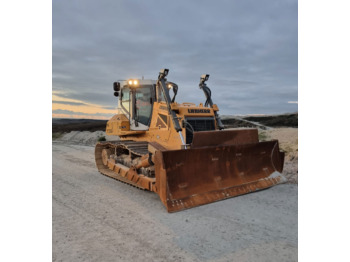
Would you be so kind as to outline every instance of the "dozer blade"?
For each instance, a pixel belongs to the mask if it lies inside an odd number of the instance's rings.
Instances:
[[[284,153],[279,151],[278,141],[211,146],[181,150],[161,151],[157,151],[155,155],[156,182],[157,192],[169,212],[174,212],[193,207],[244,194],[267,188],[279,183],[287,181],[281,173],[283,168],[284,158]]]

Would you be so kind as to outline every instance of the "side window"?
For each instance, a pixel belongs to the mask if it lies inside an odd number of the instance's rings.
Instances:
[[[136,91],[136,101],[137,121],[141,123],[148,126],[149,124],[150,119],[152,111],[152,106],[151,102],[152,94],[151,88],[141,88]]]
[[[129,114],[130,112],[130,101],[131,103],[130,96],[130,89],[128,88],[124,88],[122,89],[121,98],[121,104],[124,110],[126,110]]]

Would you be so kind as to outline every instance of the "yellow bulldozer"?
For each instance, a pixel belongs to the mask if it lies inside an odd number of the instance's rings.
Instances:
[[[168,69],[161,69],[157,80],[131,79],[113,83],[114,94],[118,99],[118,106],[117,113],[106,124],[106,134],[120,137],[119,141],[106,141],[97,143],[95,149],[95,157],[96,165],[100,173],[136,187],[157,193],[165,206],[168,212],[174,212],[271,187],[286,180],[282,173],[284,162],[284,153],[279,150],[278,140],[259,142],[258,130],[253,128],[225,130],[218,113],[219,109],[213,102],[211,98],[211,91],[206,84],[210,75],[201,75],[199,86],[203,91],[206,99],[205,104],[181,103],[174,102],[179,87],[173,82],[167,81]]]

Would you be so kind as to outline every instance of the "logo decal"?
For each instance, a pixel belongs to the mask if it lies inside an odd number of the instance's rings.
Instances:
[[[188,113],[210,113],[210,110],[208,109],[188,109]]]

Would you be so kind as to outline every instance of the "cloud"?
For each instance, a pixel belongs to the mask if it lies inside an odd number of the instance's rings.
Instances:
[[[113,115],[112,114],[100,113],[97,112],[92,114],[90,113],[79,112],[67,110],[57,109],[58,110],[53,110],[52,113],[55,114],[73,115],[86,116],[98,116],[102,117],[109,118]]]
[[[82,105],[86,105],[86,103],[77,102],[65,101],[59,101],[55,100],[51,102],[58,104],[73,105],[78,105],[76,106]]]
[[[234,108],[239,113],[282,113],[297,110],[297,106],[292,104],[286,105],[285,101],[297,101],[298,33],[298,0],[292,1],[248,0],[244,1],[224,0],[219,4],[214,1],[201,1],[200,5],[194,1],[167,1],[166,8],[156,0],[142,1],[99,1],[85,0],[84,5],[75,1],[62,0],[53,2],[53,91],[61,93],[62,97],[111,108],[117,103],[113,94],[112,83],[119,79],[138,78],[157,79],[159,70],[165,67],[170,69],[168,79],[179,84],[178,102],[203,102],[203,94],[199,94],[198,85],[200,75],[208,73],[210,77],[208,84],[211,88],[216,102],[223,113],[230,114]]]
[[[112,107],[107,106],[103,106],[102,108],[112,110],[116,110],[117,106],[118,105],[114,106],[110,106]]]
[[[298,104],[298,101],[288,101],[289,104]]]
[[[113,94],[112,87],[110,92],[82,92],[80,93],[73,90],[68,90],[64,92],[54,95],[57,97],[67,99],[72,99],[82,101],[86,101],[85,105],[86,104],[97,104],[103,106],[111,107],[113,104],[117,106],[117,99]]]

